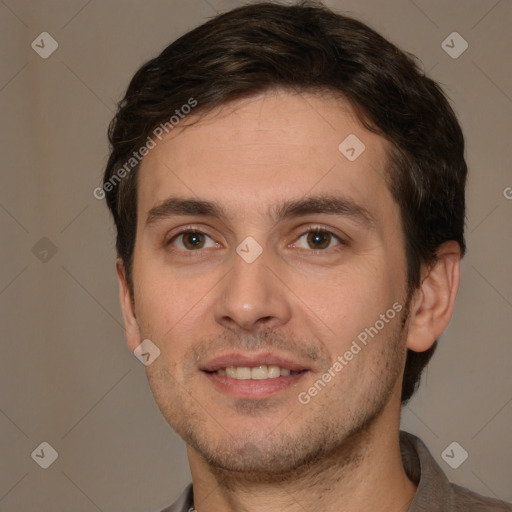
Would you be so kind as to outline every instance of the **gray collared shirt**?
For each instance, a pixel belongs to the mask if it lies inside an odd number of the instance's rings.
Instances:
[[[417,486],[416,492],[407,512],[512,512],[512,504],[503,502],[496,499],[483,496],[450,482],[425,445],[418,437],[401,430],[400,435],[400,447],[402,460],[405,470],[409,477]],[[175,502],[160,512],[187,512],[193,503],[193,497],[192,484],[189,484]]]

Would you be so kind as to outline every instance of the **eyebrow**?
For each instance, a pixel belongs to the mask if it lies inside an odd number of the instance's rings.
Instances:
[[[348,217],[362,225],[371,228],[375,226],[375,219],[366,208],[345,197],[324,194],[286,201],[271,208],[269,213],[274,222],[312,214],[324,214]],[[161,220],[176,216],[192,216],[215,217],[227,221],[229,217],[222,205],[216,202],[192,198],[169,197],[149,210],[146,221],[146,227]]]

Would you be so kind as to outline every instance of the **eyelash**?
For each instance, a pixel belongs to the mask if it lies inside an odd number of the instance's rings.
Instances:
[[[326,228],[319,226],[310,226],[298,236],[297,240],[310,233],[321,233],[330,235],[338,241],[339,245],[329,249],[302,249],[310,252],[317,253],[327,253],[330,251],[338,249],[339,250],[340,246],[348,246],[348,241],[342,238]],[[191,226],[173,235],[169,240],[165,242],[165,246],[169,246],[179,237],[185,234],[191,233],[205,235],[212,239],[212,237],[200,229],[196,229],[192,226]],[[178,252],[197,253],[199,254],[203,251],[200,249],[194,250],[174,249],[173,250]]]

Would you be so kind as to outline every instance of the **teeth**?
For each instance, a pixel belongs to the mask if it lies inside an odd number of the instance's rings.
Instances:
[[[257,380],[272,379],[281,376],[288,376],[299,372],[292,372],[288,369],[273,365],[268,366],[264,365],[261,365],[256,367],[235,367],[231,366],[224,369],[220,369],[215,372],[219,375],[240,380]]]
[[[259,367],[254,367],[250,370],[251,376],[252,379],[256,380],[260,380],[267,379],[268,377],[268,370],[267,366],[257,366]]]
[[[273,366],[268,366],[268,378],[275,378],[280,376],[280,368],[277,366],[271,365]]]
[[[251,379],[251,369],[248,367],[237,367],[236,370],[236,378],[239,380],[247,380]]]

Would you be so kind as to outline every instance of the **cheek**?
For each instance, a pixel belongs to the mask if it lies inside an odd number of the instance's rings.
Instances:
[[[394,280],[393,273],[375,260],[371,262],[368,260],[362,264],[340,269],[336,272],[329,275],[316,275],[314,279],[304,279],[296,280],[293,288],[299,290],[302,301],[297,302],[300,311],[298,316],[303,318],[305,322],[309,323],[316,335],[325,345],[333,360],[347,351],[354,340],[374,339],[370,335],[376,333],[375,325],[378,321],[376,339],[381,339],[386,336],[390,326],[396,323],[389,320],[397,316],[396,311],[392,309],[394,304],[401,301],[399,281]],[[384,325],[380,315],[385,316]],[[391,314],[385,315],[390,310]]]
[[[210,317],[213,306],[211,302],[215,292],[215,285],[220,280],[215,272],[205,272],[199,275],[192,276],[173,270],[155,265],[139,265],[137,271],[135,293],[136,314],[142,336],[149,338],[160,348],[163,358],[168,364],[185,358],[187,350],[201,334],[201,326],[206,325],[208,313]]]
[[[165,332],[173,327],[192,305],[188,296],[190,292],[188,288],[192,288],[187,281],[180,278],[178,273],[160,264],[153,258],[141,252],[134,260],[134,275],[136,312],[140,326],[159,334]]]

